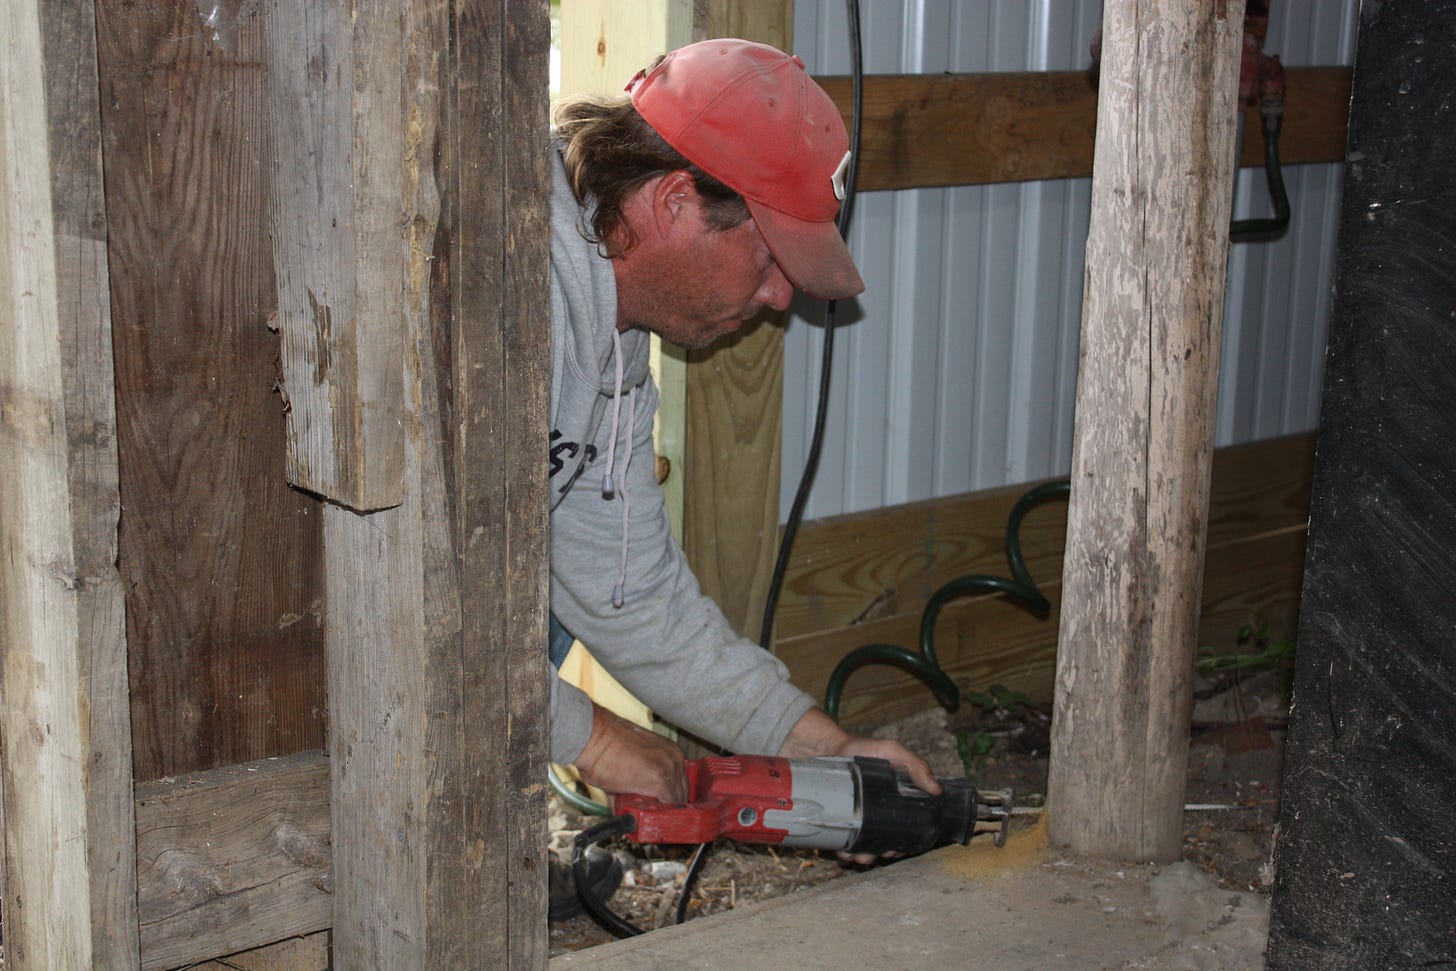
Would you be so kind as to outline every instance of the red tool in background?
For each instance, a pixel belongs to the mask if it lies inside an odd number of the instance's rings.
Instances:
[[[966,844],[977,832],[991,832],[997,845],[1004,843],[1012,802],[1012,792],[981,793],[965,779],[941,779],[941,795],[926,794],[883,759],[830,757],[795,760],[765,756],[707,757],[686,762],[689,797],[684,803],[665,804],[644,796],[618,796],[613,811],[633,818],[635,826],[624,835],[635,842],[646,844],[696,844],[723,837],[737,841],[861,854],[918,853],[946,843]]]

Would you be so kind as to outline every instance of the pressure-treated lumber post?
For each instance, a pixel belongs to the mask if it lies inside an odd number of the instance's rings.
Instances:
[[[694,4],[689,0],[567,0],[561,6],[561,97],[585,94],[620,96],[627,80],[656,57],[693,41]],[[654,428],[656,454],[666,459],[671,472],[663,483],[664,500],[675,537],[681,540],[683,493],[686,477],[684,459],[687,369],[685,351],[665,345],[654,335],[651,339],[651,367],[660,398]]]
[[[771,312],[761,315],[755,324],[705,350],[688,352],[683,475],[683,547],[704,591],[715,599],[737,631],[756,640],[777,551],[782,430],[783,345],[782,315]],[[708,0],[695,4],[695,38],[736,37],[767,44],[792,52],[793,0]]]
[[[1107,0],[1105,16],[1070,500],[1049,786],[1049,834],[1054,843],[1097,856],[1134,860],[1173,860],[1179,855],[1196,633],[1199,613],[1234,153],[1236,91],[1244,3],[1201,0]]]
[[[119,511],[115,412],[94,21],[90,2],[9,0],[0,11],[0,286],[0,661],[0,792],[3,796],[5,964],[15,968],[135,968],[138,955],[131,755],[122,588],[116,564]]]

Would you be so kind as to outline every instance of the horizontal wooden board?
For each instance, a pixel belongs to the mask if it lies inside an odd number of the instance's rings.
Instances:
[[[806,522],[799,532],[778,607],[776,633],[780,644],[799,637],[898,616],[918,618],[933,592],[949,580],[968,574],[1008,575],[1004,541],[1008,514],[1029,486],[1021,485]],[[1302,434],[1221,449],[1214,455],[1208,536],[1209,547],[1306,523],[1313,463],[1314,435]],[[1054,500],[1033,509],[1023,521],[1020,537],[1027,568],[1038,583],[1059,580],[1066,525],[1066,501]]]
[[[862,143],[857,188],[871,190],[979,184],[1090,176],[1096,124],[1097,90],[1090,72],[1036,72],[1032,73],[875,75],[864,79]],[[1348,67],[1286,68],[1287,90],[1279,152],[1285,165],[1342,160],[1352,73]],[[1264,164],[1258,107],[1247,108],[1241,166]],[[816,78],[836,102],[849,125],[852,86],[848,77]]]
[[[194,971],[324,971],[330,967],[329,934],[322,931],[307,936],[296,938],[196,965]]]
[[[138,896],[142,969],[174,968],[328,928],[331,916],[331,863],[328,758],[318,751],[164,779],[136,788]]]
[[[1053,607],[1044,621],[1001,595],[972,596],[946,605],[938,620],[933,647],[940,665],[965,693],[999,683],[1041,702],[1051,701],[1060,603],[1060,580],[1039,585]],[[1206,558],[1203,604],[1199,633],[1199,647],[1221,652],[1234,649],[1239,628],[1267,623],[1275,637],[1294,631],[1302,576],[1305,536],[1303,524],[1210,547]],[[916,613],[822,631],[778,643],[777,655],[789,666],[794,684],[821,702],[832,671],[849,652],[868,643],[888,643],[917,651],[920,619]],[[936,703],[921,681],[895,667],[875,665],[859,669],[850,679],[841,697],[840,720],[845,724],[886,721],[922,711]]]

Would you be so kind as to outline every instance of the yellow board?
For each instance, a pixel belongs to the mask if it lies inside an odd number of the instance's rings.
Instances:
[[[693,0],[563,0],[561,7],[561,95],[585,93],[617,94],[638,69],[647,65],[655,57],[692,41]],[[561,667],[561,678],[580,688],[598,704],[639,725],[653,730],[654,722],[649,708],[629,694],[577,641]],[[659,453],[667,456],[673,468],[681,468],[685,388],[682,353],[659,355],[654,337],[653,369],[662,395],[656,426]],[[669,513],[674,534],[681,537],[681,475],[665,486],[669,494]],[[558,775],[564,782],[576,779],[575,771],[558,769]],[[592,789],[592,799],[605,801],[601,793]]]

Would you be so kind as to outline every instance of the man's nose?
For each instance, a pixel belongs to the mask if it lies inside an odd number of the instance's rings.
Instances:
[[[771,268],[763,284],[755,296],[756,301],[779,311],[787,309],[791,300],[794,290],[793,286],[775,263]]]

